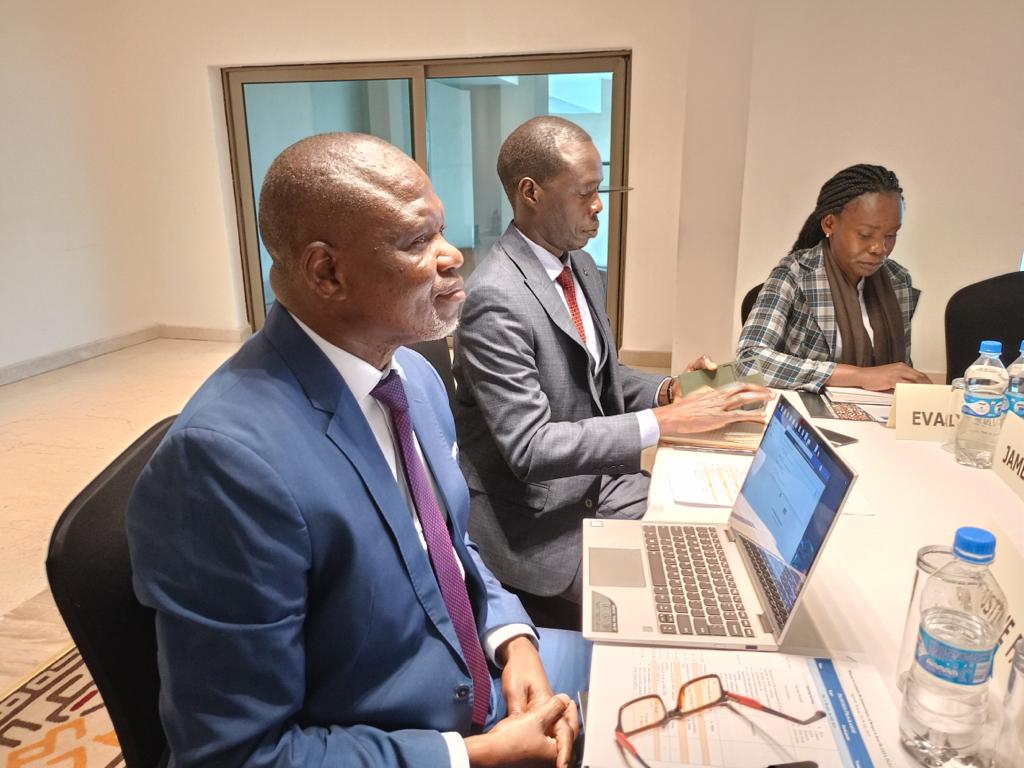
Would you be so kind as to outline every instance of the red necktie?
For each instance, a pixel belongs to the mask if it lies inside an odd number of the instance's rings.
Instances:
[[[586,334],[577,302],[572,272],[570,266],[565,266],[561,273],[557,276],[556,281],[561,287],[565,296],[569,311],[580,338],[584,345],[586,344]]]
[[[459,570],[451,538],[425,469],[415,448],[408,403],[400,377],[393,369],[371,392],[372,396],[387,407],[391,413],[401,453],[404,472],[422,528],[430,557],[446,608],[454,626],[461,650],[470,670],[474,687],[473,724],[483,726],[489,709],[491,679],[482,649],[464,579]]]

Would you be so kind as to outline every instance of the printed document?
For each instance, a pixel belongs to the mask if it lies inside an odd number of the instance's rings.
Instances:
[[[718,706],[629,737],[639,754],[650,766],[712,766],[716,768],[763,768],[768,765],[805,760],[813,761],[821,768],[911,768],[914,764],[899,745],[896,708],[874,667],[854,660],[837,660],[773,653],[595,644],[585,725],[586,735],[583,765],[593,768],[635,768],[636,763],[618,748],[614,734],[619,707],[631,699],[653,693],[660,694],[669,710],[675,707],[680,685],[704,674],[718,674],[725,690],[755,699],[764,705],[799,718],[807,718],[819,709],[828,716],[805,727],[737,703]]]
[[[674,455],[669,477],[673,501],[678,504],[727,507],[732,508],[739,493],[752,460],[750,455],[718,454],[677,449],[678,455]]]

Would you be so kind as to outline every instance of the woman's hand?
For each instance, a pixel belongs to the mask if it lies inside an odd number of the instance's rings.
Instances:
[[[904,363],[895,363],[880,366],[862,367],[843,364],[838,365],[827,383],[836,386],[851,386],[874,391],[882,391],[894,389],[897,383],[904,383],[927,384],[932,382],[928,376]]]

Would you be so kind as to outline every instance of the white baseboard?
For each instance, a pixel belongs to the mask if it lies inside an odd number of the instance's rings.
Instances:
[[[251,333],[248,327],[239,330],[160,325],[153,325],[136,331],[87,343],[27,360],[0,367],[0,386],[11,383],[125,348],[160,338],[183,339],[205,341],[238,342],[245,340]]]
[[[159,329],[159,338],[169,338],[204,341],[225,342],[240,342],[245,340],[252,334],[248,327],[237,329],[223,329],[166,325],[160,324]]]

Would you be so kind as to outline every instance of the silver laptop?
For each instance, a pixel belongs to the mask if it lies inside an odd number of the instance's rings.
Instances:
[[[857,476],[820,433],[784,396],[780,397],[726,524],[713,525],[682,522],[589,519],[583,522],[583,635],[591,641],[776,650],[782,644],[810,577]]]

